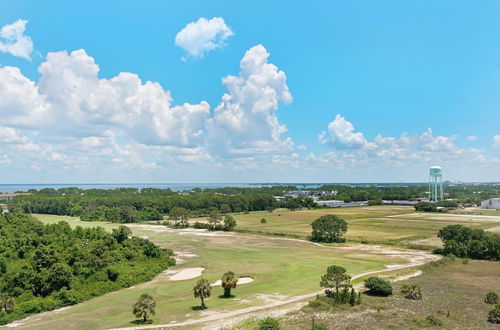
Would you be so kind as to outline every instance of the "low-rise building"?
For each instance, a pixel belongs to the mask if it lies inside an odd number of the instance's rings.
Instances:
[[[481,202],[481,204],[480,208],[485,209],[489,209],[500,210],[500,198],[490,198],[492,199],[488,199]]]

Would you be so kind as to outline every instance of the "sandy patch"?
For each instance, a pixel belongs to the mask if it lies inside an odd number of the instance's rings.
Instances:
[[[173,275],[168,278],[172,281],[179,281],[191,279],[201,276],[204,269],[203,267],[195,267],[191,268],[188,268],[182,269],[178,271]]]
[[[180,235],[203,236],[208,237],[216,237],[233,236],[232,234],[216,232],[213,232],[201,230],[194,231],[190,230],[182,230],[178,231],[179,236]]]
[[[188,252],[174,251],[174,259],[176,260],[176,264],[179,265],[185,262],[187,258],[199,257],[199,256],[193,253]]]
[[[260,294],[256,295],[257,298],[267,304],[270,304],[278,302],[283,302],[288,296],[277,293],[273,293],[275,294]]]
[[[487,229],[485,230],[491,232],[496,233],[500,233],[500,225],[499,227],[489,228],[491,229]]]
[[[30,316],[20,320],[15,321],[5,325],[2,326],[5,327],[9,327],[13,328],[17,327],[22,326],[28,321],[36,321],[41,319],[41,318],[56,314],[58,314],[70,308],[72,306],[67,306],[58,309],[41,313]]]
[[[243,277],[239,277],[237,281],[237,285],[240,285],[250,283],[254,281],[253,277],[245,276]],[[220,286],[222,285],[222,281],[220,280],[218,280],[210,285],[213,287],[214,286]]]

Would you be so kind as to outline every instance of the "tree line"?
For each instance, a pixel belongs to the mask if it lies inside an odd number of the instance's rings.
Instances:
[[[109,233],[100,227],[92,228],[77,227],[73,229],[65,222],[54,224],[44,224],[28,215],[16,213],[7,213],[0,216],[0,324],[4,324],[31,314],[54,309],[64,306],[71,305],[114,290],[131,286],[137,283],[149,280],[176,262],[172,257],[173,251],[160,248],[148,240],[131,236],[131,230],[123,225]]]

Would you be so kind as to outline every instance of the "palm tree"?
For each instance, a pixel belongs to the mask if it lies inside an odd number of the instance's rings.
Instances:
[[[196,285],[193,289],[195,299],[196,298],[200,298],[201,300],[201,306],[202,310],[207,308],[204,301],[205,299],[210,297],[211,295],[211,288],[210,283],[205,279],[203,278],[198,281]]]
[[[155,311],[156,303],[151,295],[145,293],[140,296],[138,300],[133,306],[133,313],[136,317],[141,318],[142,318],[144,323],[148,322],[147,321],[148,316],[156,314],[155,313]]]
[[[224,297],[228,298],[229,297],[231,296],[231,289],[236,287],[238,279],[238,277],[231,271],[227,271],[222,277],[222,286],[224,289]]]

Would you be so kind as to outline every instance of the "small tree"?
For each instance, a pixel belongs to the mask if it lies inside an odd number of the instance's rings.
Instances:
[[[392,294],[392,285],[387,281],[377,277],[371,277],[364,281],[365,288],[369,289],[369,294],[384,296],[388,296]]]
[[[207,306],[205,304],[205,299],[209,298],[211,295],[211,288],[210,284],[207,279],[201,278],[197,283],[193,289],[194,297],[196,298],[200,298],[201,302],[201,308],[206,310]]]
[[[359,305],[362,303],[362,293],[360,292],[358,292],[356,304]]]
[[[500,324],[500,304],[498,304],[490,310],[488,314],[488,322],[494,323],[496,324]]]
[[[350,275],[346,274],[346,269],[340,266],[332,265],[327,268],[327,272],[321,277],[320,286],[326,289],[328,295],[330,290],[334,288],[337,295],[339,294],[339,289],[340,287],[348,285],[349,281],[350,281],[351,277]]]
[[[312,229],[311,240],[321,242],[344,242],[343,234],[347,232],[348,226],[347,222],[339,217],[335,215],[326,215],[319,218],[312,223]]]
[[[259,330],[277,330],[281,329],[281,327],[278,320],[274,318],[270,317],[266,317],[268,318],[262,319],[259,323]]]
[[[356,295],[354,287],[351,287],[351,290],[349,302],[351,306],[354,306],[356,303]]]
[[[498,295],[494,292],[488,292],[485,298],[485,303],[492,304],[497,304],[498,302]]]
[[[169,219],[174,220],[176,226],[187,227],[189,226],[188,220],[190,215],[189,212],[186,208],[180,207],[174,207],[170,210],[169,215]]]
[[[223,229],[226,231],[231,231],[235,228],[237,224],[233,216],[229,215],[226,215],[224,218],[224,225]]]
[[[219,229],[221,220],[222,222],[222,217],[219,212],[220,211],[214,210],[212,211],[211,212],[209,218],[208,216],[208,221],[210,225],[211,229]]]
[[[151,295],[145,293],[140,296],[138,300],[133,306],[133,314],[138,318],[142,318],[143,322],[146,323],[149,316],[154,315],[155,311],[156,303],[154,299]]]
[[[221,282],[222,282],[222,286],[224,289],[224,297],[228,297],[227,298],[231,296],[231,289],[236,288],[237,284],[238,278],[231,270],[223,274]]]
[[[132,235],[132,232],[130,228],[122,225],[117,228],[119,229],[113,229],[112,232],[113,237],[115,238],[118,243],[122,243],[124,241],[130,236]]]

